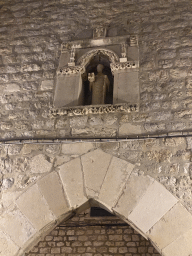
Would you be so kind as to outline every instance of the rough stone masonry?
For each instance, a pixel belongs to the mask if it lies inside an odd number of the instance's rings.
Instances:
[[[1,0],[0,47],[0,76],[1,90],[0,94],[1,116],[0,134],[2,139],[31,138],[90,137],[110,137],[146,134],[162,134],[166,133],[191,131],[191,59],[192,55],[191,34],[191,1],[163,0],[159,2],[142,0],[124,0],[110,2],[102,1],[63,1],[5,1]],[[101,26],[107,26],[109,32],[118,35],[135,34],[139,36],[140,61],[140,107],[138,113],[118,114],[89,115],[80,117],[72,117],[50,118],[49,113],[53,106],[54,82],[60,54],[60,46],[62,42],[83,37],[82,31]]]
[[[51,206],[59,211],[52,202],[47,203],[44,197],[47,192],[42,179],[60,173],[63,165],[71,170],[66,164],[74,166],[74,160],[79,169],[84,160],[83,172],[84,176],[82,185],[88,196],[85,200],[84,195],[68,199],[62,207],[69,209],[70,213],[82,205],[76,203],[77,197],[85,201],[93,197],[98,201],[105,175],[96,186],[89,176],[88,168],[90,164],[86,158],[94,157],[97,152],[109,160],[115,159],[113,163],[122,166],[124,161],[129,164],[129,177],[140,177],[133,183],[137,188],[146,183],[146,188],[142,187],[136,194],[138,202],[132,214],[126,209],[118,208],[119,196],[126,195],[130,199],[126,184],[119,178],[116,194],[107,186],[106,190],[109,196],[102,194],[102,203],[105,201],[108,208],[127,220],[145,236],[151,239],[161,254],[167,256],[189,256],[192,252],[190,243],[192,235],[191,215],[192,211],[191,188],[192,175],[191,170],[192,136],[192,73],[191,69],[192,55],[191,27],[192,23],[192,5],[190,0],[121,0],[107,1],[79,0],[75,1],[65,0],[5,0],[0,0],[0,136],[1,140],[0,173],[0,256],[22,255],[27,247],[34,244],[61,221],[56,213],[49,210]],[[51,116],[50,112],[54,109],[53,102],[56,71],[60,54],[60,47],[62,42],[84,37],[83,31],[101,26],[106,26],[109,32],[118,36],[128,34],[139,35],[140,69],[139,75],[140,91],[139,112],[90,114],[78,116]],[[138,211],[149,200],[156,200],[152,196],[154,190],[158,196],[162,195],[162,204],[154,213],[148,204],[144,210],[151,212],[150,219],[143,221]],[[114,140],[128,137],[128,140],[107,142],[95,138],[109,138]],[[37,207],[37,217],[29,216],[32,205]],[[63,185],[70,197],[70,177],[67,177],[67,183]],[[108,168],[95,164],[94,174]],[[156,230],[163,230],[167,234],[165,242],[162,238]],[[84,142],[80,144],[71,139],[91,139],[90,143]],[[40,214],[44,213],[45,218],[40,218]],[[125,172],[120,169],[119,175]],[[70,139],[67,145],[65,139]],[[144,191],[148,191],[142,198]],[[165,227],[163,223],[170,224]],[[32,204],[27,207],[27,202]],[[174,230],[175,225],[179,230]]]

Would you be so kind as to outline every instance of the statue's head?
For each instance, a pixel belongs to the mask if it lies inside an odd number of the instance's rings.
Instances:
[[[98,73],[102,73],[102,72],[104,68],[105,67],[101,64],[98,64],[97,67],[97,71]]]

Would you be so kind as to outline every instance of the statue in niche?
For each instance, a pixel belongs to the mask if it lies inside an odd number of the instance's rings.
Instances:
[[[88,75],[89,85],[89,89],[92,93],[92,105],[96,105],[105,104],[106,94],[109,89],[110,82],[106,74],[105,76],[102,71],[103,71],[104,67],[102,64],[98,64],[97,67],[97,75],[96,75],[93,73],[89,73]]]

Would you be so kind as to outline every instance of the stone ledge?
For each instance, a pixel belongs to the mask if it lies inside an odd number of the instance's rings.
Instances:
[[[54,109],[50,110],[50,117],[55,118],[53,117],[64,116],[75,116],[91,114],[103,114],[116,113],[120,112],[123,113],[138,112],[139,108],[139,105],[137,104],[133,104],[121,103],[123,104],[119,104],[111,105],[113,104],[99,105],[90,105],[82,106],[66,107]]]

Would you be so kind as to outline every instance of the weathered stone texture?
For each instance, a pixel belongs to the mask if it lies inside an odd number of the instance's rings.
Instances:
[[[67,200],[65,197],[63,189],[61,179],[60,181],[59,176],[57,173],[53,172],[51,172],[51,173],[44,177],[38,181],[38,185],[39,189],[45,198],[51,210],[55,215],[57,217],[64,214],[69,211],[69,206],[68,208]]]
[[[131,222],[137,226],[145,233],[168,211],[177,203],[177,199],[170,193],[161,185],[155,181],[148,187],[148,188],[142,198],[141,198],[136,206],[128,217],[128,218]],[[142,215],[141,213],[142,210]]]
[[[13,255],[18,251],[19,247],[6,235],[1,231],[0,232],[0,242],[1,254],[2,256],[4,255],[11,256]]]
[[[105,189],[105,179],[113,183],[113,179],[110,178],[110,171],[114,172],[110,168],[110,164],[113,157],[117,157],[117,163],[121,159],[129,163],[135,167],[127,183],[131,182],[129,186],[126,186],[124,193],[125,195],[121,197],[119,203],[122,201],[122,206],[127,199],[132,200],[125,210],[119,209],[119,213],[127,214],[133,202],[137,202],[137,198],[134,198],[134,192],[138,187],[136,186],[132,188],[131,183],[135,184],[136,180],[144,178],[143,184],[148,184],[145,175],[148,175],[161,183],[172,193],[179,198],[188,210],[192,213],[191,194],[192,177],[191,164],[191,140],[189,135],[187,138],[181,137],[133,140],[131,139],[118,142],[73,142],[49,144],[44,145],[40,143],[35,144],[13,145],[1,145],[1,149],[2,155],[0,159],[0,167],[1,165],[0,178],[1,196],[0,203],[2,212],[13,202],[22,191],[45,175],[53,171],[60,170],[63,176],[64,186],[68,187],[66,194],[70,193],[71,201],[76,200],[76,196],[72,199],[74,185],[78,189],[78,184],[73,181],[73,174],[75,181],[78,176],[81,181],[84,181],[87,195],[98,197],[101,190]],[[119,189],[124,187],[120,179],[119,188],[115,182],[116,192],[121,193]],[[80,185],[78,194],[85,195],[84,188]],[[71,205],[81,205],[81,202],[74,202]],[[79,161],[77,168],[74,169],[74,163]],[[117,176],[116,169],[122,170],[118,167],[113,170]],[[118,172],[118,179],[123,176]],[[143,188],[139,188],[142,196]],[[114,193],[114,200],[118,195]],[[139,195],[137,190],[136,196]],[[116,177],[112,174],[112,178]]]
[[[153,241],[153,242],[157,244],[159,248],[163,249],[164,248],[170,244],[181,235],[192,228],[192,217],[183,206],[179,203],[178,203],[158,222],[149,230],[149,236]],[[158,234],[159,230],[161,232]],[[160,236],[158,235],[161,234]]]
[[[18,1],[0,0],[0,132],[1,140],[18,139],[12,144],[0,146],[0,215],[8,214],[7,208],[16,203],[23,215],[10,213],[10,222],[5,227],[2,220],[0,227],[0,255],[12,256],[34,231],[27,232],[29,225],[21,227],[21,220],[28,218],[35,229],[40,229],[56,219],[53,214],[58,215],[67,208],[64,200],[62,210],[56,203],[55,198],[66,196],[70,206],[74,208],[80,206],[88,200],[86,196],[97,199],[101,197],[104,202],[113,206],[116,213],[127,218],[136,207],[141,207],[140,202],[151,186],[159,182],[192,213],[191,191],[192,181],[192,166],[191,162],[192,150],[191,130],[192,124],[192,72],[191,68],[192,58],[192,42],[191,38],[192,6],[190,0],[147,1],[143,0],[86,1],[44,0]],[[79,116],[51,116],[49,111],[53,109],[54,85],[60,52],[60,46],[62,42],[91,36],[90,30],[102,24],[108,28],[108,36],[138,34],[139,39],[140,65],[139,79],[140,87],[139,112],[91,114]],[[179,231],[172,231],[176,236],[182,230],[181,236],[175,240],[167,244],[163,240],[156,242],[165,255],[191,255],[191,231],[180,225]],[[40,139],[80,138],[98,138],[150,136],[168,136],[179,136],[170,138],[154,138],[111,142],[93,141],[86,144],[80,142],[68,143],[48,141],[45,146]],[[150,218],[148,227],[138,224],[146,232],[149,228],[155,242],[155,230],[159,229],[160,217],[170,220],[173,213],[168,206],[163,214],[156,208],[155,222]],[[95,253],[90,251],[83,251],[83,241],[75,240],[73,246],[80,250],[72,252],[66,245],[62,250],[53,246],[52,251],[43,248],[34,252],[39,254],[78,253]],[[120,248],[105,249],[101,244],[101,250],[96,253],[111,253],[144,254],[143,248],[137,249],[133,246],[126,251],[125,244]],[[61,179],[62,184],[53,178],[51,185],[59,184],[55,193],[51,193],[44,184],[53,174],[52,170]],[[18,229],[23,234],[19,237],[16,236],[11,226],[14,222],[13,215],[18,217]],[[118,176],[115,171],[120,160],[125,161],[131,168],[130,173],[120,166]],[[113,196],[109,201],[104,191],[109,183],[115,190],[111,192]],[[33,144],[20,143],[19,139],[37,139]],[[116,158],[116,168],[110,167]],[[131,221],[136,221],[136,215],[132,215]],[[137,238],[133,239],[129,243],[135,243]],[[4,233],[4,229],[8,230],[8,235]],[[140,189],[134,185],[141,184]],[[112,243],[116,238],[110,237]],[[29,203],[28,209],[23,207]],[[36,207],[36,215],[32,210]],[[186,211],[178,210],[178,214]],[[125,179],[129,176],[128,180],[125,185]],[[72,191],[75,186],[76,194]],[[189,216],[184,214],[187,220]],[[52,244],[57,242],[50,240]]]
[[[35,184],[25,193],[22,194],[16,201],[16,203],[21,211],[29,220],[37,230],[39,230],[45,226],[47,224],[48,224],[55,219],[55,218],[54,214],[50,211],[49,207],[46,201],[40,192],[37,185]],[[27,207],[25,206],[28,205]]]
[[[84,175],[86,192],[89,197],[93,197],[98,196],[109,166],[111,161],[111,155],[107,154],[102,151],[98,149],[96,150],[91,152],[81,157],[82,164]]]
[[[70,207],[75,208],[76,208],[87,202],[87,200],[84,189],[83,185],[83,173],[80,159],[78,158],[77,158],[67,163],[64,164],[59,167],[59,174],[61,178],[65,192],[69,201]],[[75,191],[74,189],[75,186]]]
[[[92,0],[87,4],[82,1],[77,4],[72,2],[39,1],[38,3],[34,0],[25,4],[22,0],[18,3],[9,1],[2,1],[0,13],[1,26],[0,31],[0,69],[1,95],[0,100],[2,113],[1,130],[2,138],[8,139],[12,137],[20,138],[78,136],[93,137],[138,135],[144,133],[161,133],[178,130],[182,131],[190,128],[189,119],[183,116],[178,118],[177,113],[181,111],[190,110],[192,106],[187,102],[191,94],[186,90],[190,87],[192,47],[190,35],[191,15],[191,0],[177,2],[171,1],[156,2],[139,0],[135,4],[131,1],[115,1],[108,3],[100,1],[97,5]],[[53,107],[54,83],[59,54],[60,42],[91,36],[90,29],[102,24],[108,28],[108,36],[139,34],[140,60],[140,116],[136,118],[137,113],[128,113],[128,119],[124,124],[120,123],[121,114],[110,114],[112,122],[107,119],[105,114],[80,117],[71,117],[69,122],[58,126],[59,118],[54,118],[53,122],[47,122],[51,118],[42,114]],[[176,127],[170,125],[170,121],[176,124],[179,120],[184,125]],[[17,122],[13,122],[12,117],[17,115]],[[183,86],[178,88],[177,83]],[[146,118],[141,118],[144,113]],[[86,28],[87,32],[81,32]]]
[[[118,200],[123,188],[124,188],[125,184],[129,177],[134,167],[134,165],[132,164],[115,157],[112,158],[112,159],[106,175],[103,182],[99,195],[99,199],[102,203],[106,203],[107,206],[111,208],[115,205]]]
[[[33,236],[36,230],[34,228],[31,224],[26,217],[24,217],[22,213],[15,207],[16,208],[10,209],[5,214],[1,216],[0,225],[0,229],[4,232],[8,234],[15,243],[16,244],[21,247],[23,246],[26,241],[28,241],[29,238]]]

